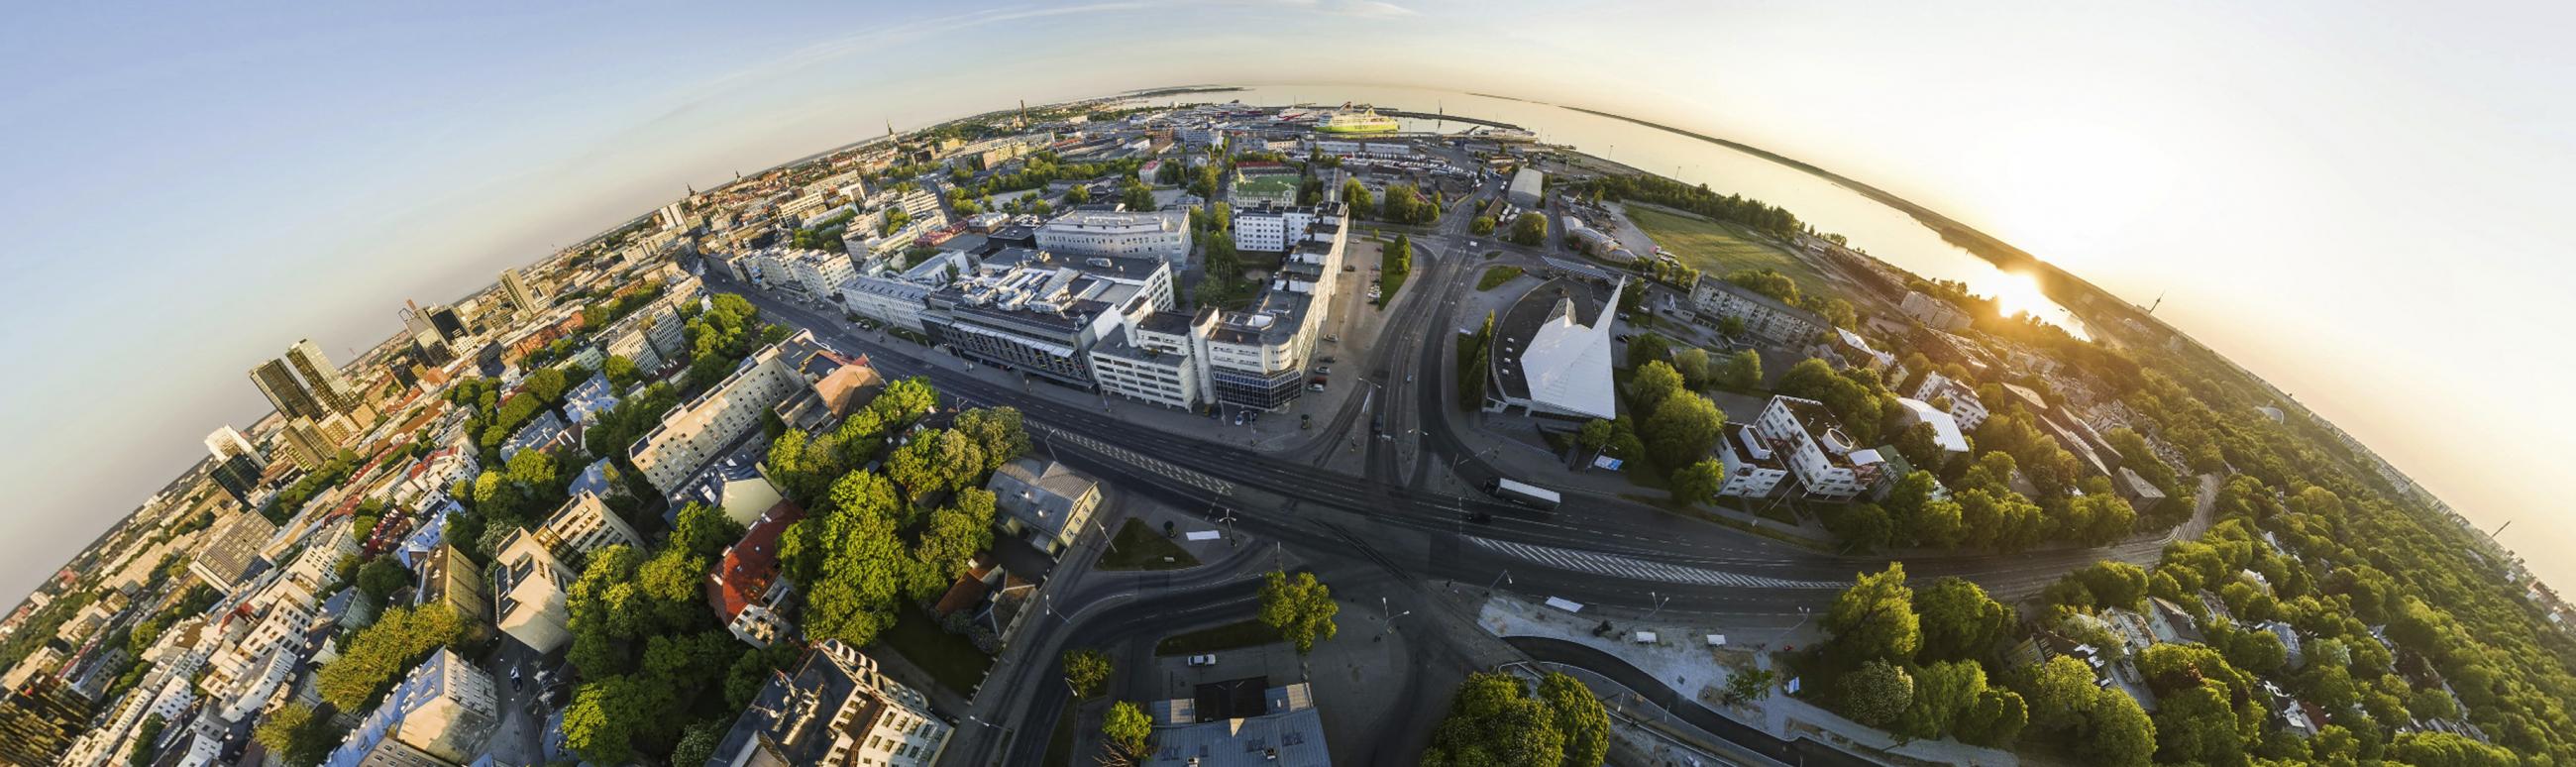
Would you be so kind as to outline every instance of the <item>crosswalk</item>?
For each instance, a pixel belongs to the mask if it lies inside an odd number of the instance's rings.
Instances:
[[[1028,425],[1053,443],[1070,443],[1110,458],[1134,465],[1152,473],[1202,489],[1221,496],[1232,496],[1236,490],[1233,483],[1192,470],[1075,432],[1032,421]]]
[[[1709,586],[1776,589],[1840,589],[1850,586],[1849,582],[1792,580],[1698,568],[1617,555],[1471,537],[1466,540],[1482,548],[1558,569],[1626,579]]]

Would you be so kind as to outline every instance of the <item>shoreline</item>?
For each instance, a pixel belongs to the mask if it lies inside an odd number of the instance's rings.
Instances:
[[[2145,315],[2114,294],[2003,240],[1897,195],[1809,163],[1748,144],[1613,113],[1576,106],[1557,105],[1561,108],[1652,128],[1731,149],[1821,178],[1905,213],[1949,243],[2000,268],[2029,270],[2045,294],[2092,327],[2105,323],[2088,315],[2102,314],[2143,319]]]

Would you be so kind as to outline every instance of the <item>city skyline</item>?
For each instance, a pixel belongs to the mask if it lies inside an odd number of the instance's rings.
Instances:
[[[740,19],[592,19],[562,12],[521,11],[506,24],[431,13],[207,20],[181,11],[138,21],[131,37],[87,52],[35,37],[90,10],[52,9],[14,33],[6,71],[59,77],[12,85],[5,129],[15,145],[64,148],[61,156],[9,158],[24,183],[5,193],[12,229],[31,233],[31,250],[75,257],[12,259],[27,283],[77,286],[12,304],[13,357],[61,361],[47,370],[99,370],[110,359],[154,359],[155,380],[86,381],[60,372],[10,382],[10,407],[10,428],[67,440],[11,463],[10,484],[27,488],[0,594],[22,594],[56,566],[47,553],[84,543],[197,457],[208,429],[250,425],[267,406],[240,373],[301,337],[344,355],[398,331],[401,301],[444,302],[699,186],[873,135],[885,121],[907,129],[963,114],[1184,82],[1137,62],[1089,66],[1072,34],[1112,31],[1147,14],[1189,10],[1161,55],[1223,61],[1191,72],[1210,81],[1426,83],[1591,107],[1736,139],[1853,176],[1985,229],[2138,303],[2170,296],[2160,315],[2310,404],[2487,528],[2514,519],[2506,538],[2561,584],[2572,571],[2542,555],[2576,550],[2540,489],[2476,454],[2501,442],[2544,455],[2573,446],[2563,433],[2529,431],[2496,389],[2501,380],[2563,380],[2571,363],[2533,353],[2566,329],[2546,308],[2571,300],[2567,284],[2498,276],[2548,270],[2543,245],[2570,233],[2545,205],[2546,180],[2570,164],[2568,108],[2506,86],[2568,73],[2564,52],[2516,63],[2469,55],[2411,57],[2396,31],[2459,37],[2510,8],[2401,25],[2340,15],[2258,57],[2253,39],[2308,20],[2291,10],[2241,11],[2195,46],[2158,48],[2156,33],[2196,27],[2193,13],[2115,19],[2052,8],[1943,29],[1957,39],[2030,39],[2032,51],[1969,57],[1891,84],[1881,68],[1922,46],[1901,10],[1846,11],[1790,21],[1750,7],[1636,9],[1536,36],[1512,28],[1545,17],[1544,7],[1366,3],[1238,4],[1107,3],[1069,7],[997,6],[959,13],[904,8],[857,34],[785,33]],[[1650,62],[1615,52],[1549,59],[1552,70],[1497,70],[1496,44],[1608,52],[1624,39],[1650,49],[1714,27],[1740,50],[1668,65],[1746,71],[1764,55],[1796,64],[1678,94],[1666,80],[1603,88]],[[964,28],[1027,43],[970,69],[887,55],[928,30]],[[1240,19],[1351,33],[1298,59],[1246,57]],[[1839,25],[1875,58],[1793,58],[1760,39]],[[697,69],[636,52],[711,39],[744,53],[744,66]],[[2371,185],[2453,200],[2430,216],[2394,217]],[[109,292],[80,263],[115,256],[140,261],[134,284]],[[441,34],[512,53],[454,69],[439,55]],[[235,43],[205,31],[285,21],[306,34]],[[2425,111],[2357,130],[2390,94],[2418,98]],[[132,220],[139,244],[102,249],[96,224]],[[1944,88],[1978,85],[1987,108],[1944,111]],[[90,106],[86,94],[148,92],[134,107]],[[1651,31],[1646,13],[1725,21]],[[156,110],[200,116],[198,131],[144,118]],[[149,68],[116,60],[147,49],[176,51]],[[1419,41],[1401,37],[1435,20],[1458,30]],[[2510,38],[2552,26],[2526,23],[2476,31]],[[217,100],[214,81],[269,83]],[[1848,119],[1834,104],[1866,104],[1879,119]],[[2047,73],[2015,70],[2054,56],[2067,65]],[[2403,356],[2487,364],[2404,365]],[[370,77],[416,86],[377,94]],[[1284,59],[1314,76],[1278,77]]]

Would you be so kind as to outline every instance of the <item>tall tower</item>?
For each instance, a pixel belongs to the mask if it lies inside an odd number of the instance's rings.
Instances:
[[[257,487],[267,464],[266,458],[237,430],[227,425],[206,436],[205,443],[214,459],[210,473],[215,482],[245,506],[251,506],[250,497]]]
[[[339,369],[330,362],[319,347],[308,339],[302,339],[288,349],[287,359],[304,379],[312,395],[329,407],[330,411],[309,416],[317,421],[325,419],[332,413],[345,413],[355,409],[360,399],[356,391],[342,376]]]
[[[250,378],[272,404],[276,411],[289,418],[323,418],[329,415],[312,393],[296,379],[282,359],[271,359],[249,370]]]
[[[500,283],[511,301],[520,312],[532,315],[544,308],[540,302],[542,297],[525,282],[516,269],[505,269],[500,274]]]

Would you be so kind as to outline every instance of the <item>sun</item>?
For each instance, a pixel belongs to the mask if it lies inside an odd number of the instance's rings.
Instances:
[[[1994,291],[1997,310],[2001,316],[2006,318],[2025,313],[2041,317],[2051,304],[2035,277],[2026,273],[2014,272],[2003,272],[1989,287]]]

